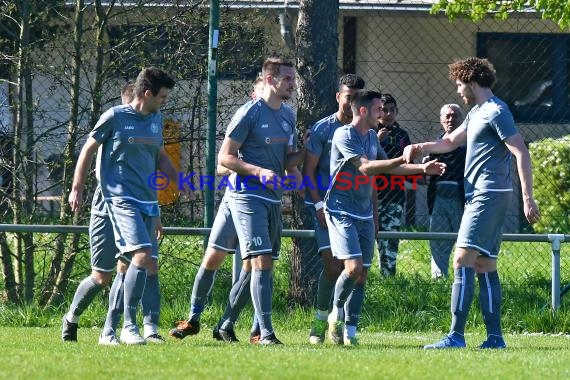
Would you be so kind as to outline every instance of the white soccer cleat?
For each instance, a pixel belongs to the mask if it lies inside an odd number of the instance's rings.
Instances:
[[[99,338],[98,344],[100,345],[109,346],[116,346],[120,345],[120,343],[116,336],[114,334],[110,335],[105,335],[101,334]]]
[[[136,325],[132,325],[122,329],[120,336],[120,340],[123,344],[130,345],[145,345],[146,343],[145,339],[141,336]]]

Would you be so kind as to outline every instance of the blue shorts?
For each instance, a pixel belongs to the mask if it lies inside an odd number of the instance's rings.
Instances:
[[[278,259],[280,251],[282,227],[281,203],[273,203],[259,198],[240,195],[238,194],[228,196],[228,203],[238,238],[242,259],[247,259],[251,257],[267,254],[271,254],[274,260]]]
[[[323,250],[331,250],[331,244],[328,229],[321,226],[317,218],[317,213],[313,205],[306,205],[307,210],[308,209],[314,224],[315,238],[317,245],[319,255]]]
[[[511,204],[512,192],[488,192],[476,195],[466,200],[465,207],[457,237],[456,247],[468,248],[476,250],[481,254],[496,259],[499,253],[502,236],[502,230],[508,206]]]
[[[134,205],[126,201],[118,199],[115,199],[110,202],[106,202],[108,214],[113,228],[115,243],[121,254],[125,254],[145,248],[149,248],[153,257],[158,255],[158,244],[156,236],[156,228],[159,217],[146,215],[138,208]]]
[[[227,197],[225,195],[221,201],[214,221],[211,230],[208,242],[208,246],[228,253],[234,253],[238,243],[238,239],[236,229],[235,229],[228,203]]]
[[[371,266],[374,252],[375,234],[375,228],[373,219],[358,219],[347,216],[334,213],[325,213],[330,239],[332,255],[340,260],[355,259],[362,257],[363,265],[366,269]]]

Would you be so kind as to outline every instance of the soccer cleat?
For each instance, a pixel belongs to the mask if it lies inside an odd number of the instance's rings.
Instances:
[[[328,325],[327,326],[327,321],[315,319],[312,324],[309,339],[310,344],[321,344],[324,342],[327,329]]]
[[[137,325],[132,325],[122,329],[120,336],[120,340],[123,344],[130,345],[145,345],[146,343],[145,339],[140,335]]]
[[[101,334],[99,338],[98,343],[99,345],[110,346],[117,346],[121,344],[115,335],[116,334],[109,335],[105,335]]]
[[[262,345],[283,345],[283,343],[278,339],[276,337],[274,333],[273,333],[262,339],[260,339],[259,344]]]
[[[343,344],[343,338],[344,322],[336,319],[335,314],[331,313],[328,320],[328,333],[329,337],[334,344]]]
[[[440,341],[436,343],[425,345],[423,349],[439,349],[460,348],[465,348],[466,346],[465,340],[461,337],[457,336],[448,335]]]
[[[144,338],[148,343],[157,344],[163,344],[165,343],[165,339],[159,334],[158,333],[154,333]]]
[[[502,336],[489,336],[488,339],[483,342],[479,347],[481,349],[504,349],[506,348],[506,344]]]
[[[79,328],[78,323],[76,323],[68,322],[65,316],[64,315],[62,322],[62,340],[65,342],[77,342],[77,329]]]
[[[343,342],[345,346],[357,346],[358,344],[358,339],[356,336],[350,337],[345,336],[343,339]]]
[[[189,321],[185,320],[183,321],[178,321],[176,328],[170,330],[169,335],[173,337],[178,339],[182,339],[190,335],[195,335],[199,333],[200,329],[200,321]]]
[[[261,339],[261,336],[259,331],[252,331],[254,332],[250,332],[250,336],[249,340],[250,344],[259,344]]]
[[[236,335],[234,330],[232,329],[225,330],[220,328],[217,324],[213,330],[213,338],[219,341],[222,341],[230,343],[238,343],[239,341]]]

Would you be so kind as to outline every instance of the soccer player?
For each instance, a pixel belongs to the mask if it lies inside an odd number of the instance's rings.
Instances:
[[[280,180],[285,173],[297,169],[288,159],[290,155],[294,155],[296,131],[295,126],[296,117],[289,107],[284,105],[284,101],[290,99],[296,87],[295,70],[292,63],[281,58],[270,57],[263,63],[262,73],[264,80],[264,89],[263,94],[258,101],[246,104],[236,112],[229,126],[218,156],[219,163],[233,172],[230,178],[234,190],[228,189],[230,210],[238,236],[242,258],[248,258],[252,261],[251,294],[255,311],[261,330],[260,344],[281,344],[274,334],[271,317],[272,307],[273,260],[279,257],[280,241],[282,228],[281,201],[283,189]]]
[[[408,162],[421,153],[443,153],[451,151],[462,145],[467,144],[464,184],[466,203],[457,238],[453,264],[455,276],[451,294],[451,304],[452,320],[449,334],[437,343],[426,345],[425,349],[461,348],[466,346],[464,335],[465,326],[474,294],[474,278],[476,272],[479,282],[479,299],[488,337],[479,348],[500,349],[506,347],[501,328],[501,285],[497,270],[497,262],[502,234],[502,228],[508,206],[511,202],[512,184],[510,172],[512,156],[515,155],[518,174],[520,179],[525,216],[530,223],[536,222],[541,215],[533,197],[531,164],[529,154],[522,137],[517,131],[512,114],[505,103],[493,94],[492,87],[496,79],[496,73],[492,64],[486,59],[472,57],[449,64],[449,76],[456,84],[458,93],[466,105],[473,105],[463,124],[449,135],[439,140],[408,146],[403,154]]]
[[[311,129],[303,169],[304,175],[309,179],[312,186],[308,186],[305,195],[305,203],[308,207],[314,221],[317,251],[323,262],[323,269],[319,276],[316,303],[316,313],[309,336],[309,342],[313,344],[323,343],[327,329],[327,320],[332,294],[336,280],[342,270],[342,265],[332,254],[328,231],[325,218],[323,200],[330,181],[330,157],[332,138],[334,133],[338,128],[351,122],[353,117],[350,103],[353,95],[358,89],[364,89],[365,83],[362,78],[353,74],[345,74],[339,80],[338,91],[335,96],[338,103],[338,111],[316,122]]]
[[[112,225],[107,213],[99,181],[99,172],[97,168],[95,172],[98,182],[92,199],[90,221],[89,236],[91,256],[92,274],[82,281],[78,287],[71,305],[63,323],[62,336],[63,341],[77,341],[77,330],[79,317],[92,301],[97,294],[108,285],[111,279],[111,274],[116,262],[117,272],[109,296],[109,307],[104,329],[99,339],[99,345],[116,345],[120,343],[116,337],[115,331],[123,311],[123,280],[130,261],[128,257],[122,256],[116,247],[114,240]],[[159,335],[157,329],[160,307],[160,296],[157,273],[158,267],[155,259],[152,273],[148,274],[144,292],[141,302],[144,319],[144,335],[146,342],[163,343],[164,339]],[[121,99],[123,105],[128,105],[134,98],[134,83],[126,82],[121,89]],[[99,168],[101,157],[101,147],[99,147],[96,160],[96,167]],[[162,232],[162,225],[157,223],[157,240]],[[158,258],[158,252],[153,252],[153,258]]]
[[[82,149],[77,164],[69,200],[72,211],[77,211],[82,202],[85,179],[94,154],[101,145],[101,162],[98,171],[102,196],[105,202],[106,211],[112,223],[116,246],[122,255],[130,257],[131,263],[124,277],[124,322],[120,340],[126,344],[146,344],[145,339],[140,335],[136,322],[136,313],[147,279],[147,271],[152,273],[153,263],[153,252],[157,252],[156,230],[160,229],[159,212],[156,190],[148,185],[149,179],[155,174],[157,167],[162,169],[168,177],[176,181],[178,175],[163,146],[162,135],[162,116],[159,110],[166,100],[175,83],[171,76],[163,70],[153,67],[142,69],[137,78],[134,87],[135,99],[129,104],[111,108],[102,115]],[[62,336],[74,336],[65,332],[76,330],[77,326],[72,326],[64,316]]]
[[[199,333],[201,316],[215,282],[215,277],[227,254],[235,253],[237,242],[237,235],[229,209],[226,191],[221,201],[210,233],[207,247],[200,267],[194,281],[191,298],[189,316],[187,320],[178,321],[177,326],[169,331],[169,335],[178,339],[182,339],[190,335],[195,335]],[[214,327],[213,334],[214,339],[231,343],[239,342],[233,327],[233,323],[249,299],[249,283],[251,275],[251,265],[249,260],[243,260],[242,269],[238,278],[231,289],[227,308],[222,319],[230,319],[236,315],[231,324],[224,324],[222,320]],[[260,96],[263,90],[263,80],[259,75],[253,83],[253,90],[251,94],[252,102]],[[226,176],[232,172],[218,163],[217,174]],[[252,336],[258,336],[258,326],[254,323],[252,330]]]
[[[325,216],[329,232],[332,254],[343,263],[343,269],[336,281],[332,309],[328,317],[329,338],[336,344],[357,345],[356,331],[364,299],[364,288],[369,267],[372,262],[375,235],[378,230],[376,201],[377,197],[374,175],[380,173],[403,174],[413,174],[417,173],[440,174],[445,170],[445,165],[434,161],[419,165],[414,164],[404,165],[403,157],[388,159],[380,145],[375,130],[384,105],[381,99],[382,93],[366,90],[359,90],[352,97],[351,103],[353,118],[351,124],[338,128],[333,135],[331,151],[331,169],[332,183],[325,197]]]
[[[178,322],[177,327],[171,330],[169,334],[175,338],[182,339],[187,336],[197,334],[200,329],[200,318],[215,280],[215,274],[223,262],[227,254],[233,252],[237,244],[237,234],[228,205],[228,199],[232,196],[228,188],[225,193],[213,224],[207,249],[199,271],[196,276],[194,283],[188,320]],[[215,339],[233,343],[239,341],[235,333],[234,326],[241,311],[250,298],[250,284],[252,269],[251,258],[242,256],[243,260],[242,270],[237,280],[233,285],[229,295],[229,299],[223,316],[214,328],[213,335]],[[264,76],[258,76],[254,83],[254,90],[251,95],[253,100],[247,103],[238,110],[234,118],[241,117],[240,110],[253,107],[263,95],[265,81]],[[250,335],[250,343],[261,343],[261,333],[258,320],[255,316]],[[217,168],[218,174],[228,175],[232,172],[219,163]],[[283,109],[291,115],[293,111],[286,105],[282,104]],[[279,251],[278,241],[274,250]],[[229,129],[236,121],[232,120]]]

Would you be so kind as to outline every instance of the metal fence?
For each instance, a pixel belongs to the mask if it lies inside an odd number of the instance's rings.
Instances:
[[[549,306],[554,312],[561,306],[561,297],[570,289],[570,284],[563,279],[570,279],[570,259],[565,256],[563,267],[561,260],[562,243],[570,241],[570,236],[562,234],[504,234],[503,241],[510,247],[505,250],[507,264],[500,266],[505,290],[512,292],[515,288],[527,287],[531,284],[543,288],[530,290],[536,294],[550,290],[550,300],[537,298],[544,308]],[[193,275],[200,264],[202,252],[200,236],[209,236],[210,228],[165,227],[164,237],[160,244],[161,286],[166,302],[183,301],[187,298],[193,282]],[[54,243],[60,234],[80,234],[83,242],[71,283],[80,282],[90,271],[88,243],[87,238],[88,226],[44,225],[20,225],[0,224],[0,233],[9,233],[28,232],[34,234],[37,258],[45,263],[49,262]],[[391,232],[385,231],[380,234],[387,238],[400,239],[420,244],[429,240],[455,240],[457,235],[452,233],[406,232]],[[429,256],[422,252],[416,252],[419,256],[414,265],[405,268],[400,276],[410,278],[429,278]],[[533,261],[537,262],[537,267],[518,268],[517,259],[513,260],[507,256],[523,254],[525,250],[517,250],[515,243],[522,243],[529,249],[534,250]],[[239,259],[230,255],[233,259],[233,263],[222,268],[219,273],[220,280],[228,285],[239,275],[241,264]],[[315,234],[312,230],[283,230],[283,238],[296,238],[302,240],[311,240]],[[286,278],[290,278],[289,267],[291,256],[290,245],[286,245],[282,253],[282,260],[286,263],[279,270]],[[47,275],[43,269],[38,274],[38,279],[41,284]],[[279,293],[288,293],[287,285],[282,283]],[[411,252],[404,252],[405,260],[411,260],[410,256]]]
[[[14,41],[2,39],[5,53],[0,57],[0,123],[3,187],[14,181],[29,189],[21,205],[27,212],[22,222],[58,217],[65,176],[69,177],[63,156],[71,131],[78,141],[72,148],[77,154],[84,138],[102,111],[119,102],[119,89],[124,80],[133,80],[139,68],[151,64],[167,68],[179,81],[163,113],[168,120],[166,140],[173,158],[183,172],[205,173],[207,46],[208,7],[205,1],[165,6],[137,0],[128,5],[118,2],[106,16],[107,5],[98,10],[92,4],[85,7],[83,25],[74,24],[74,8],[46,9],[45,13],[60,11],[47,25],[31,25],[32,40],[22,47],[29,53],[30,83],[22,83],[14,71],[20,58]],[[486,19],[477,24],[462,19],[450,24],[445,15],[429,15],[430,1],[390,2],[372,0],[340,1],[338,28],[339,44],[338,73],[354,72],[364,78],[369,88],[393,94],[398,102],[398,123],[409,133],[412,143],[435,139],[440,134],[439,110],[443,104],[460,102],[453,83],[447,78],[447,65],[455,59],[475,55],[487,57],[494,63],[499,77],[494,92],[509,103],[524,139],[530,143],[550,136],[568,143],[570,131],[570,34],[533,13],[516,14],[506,21]],[[265,56],[279,52],[294,58],[296,52],[283,44],[281,30],[294,32],[299,2],[245,1],[223,1],[220,20],[217,136],[220,143],[232,113],[248,99],[253,81]],[[163,223],[167,226],[201,225],[204,209],[204,192],[197,191],[192,201],[177,199],[175,195],[163,193]],[[426,230],[429,220],[426,203],[426,185],[407,191],[403,227],[410,230]],[[548,274],[550,263],[546,257],[537,260],[534,244],[523,244],[515,249],[524,253],[515,258],[513,281],[525,283],[528,272]],[[399,246],[398,269],[404,275],[416,274],[415,261],[429,263],[429,247],[417,240],[406,240]],[[505,226],[505,232],[512,233],[530,231],[522,215],[516,172],[512,169],[516,188]],[[304,281],[311,287],[321,264],[319,258],[306,246],[303,252]],[[0,195],[2,223],[12,222],[14,216],[7,204],[17,202],[6,186]],[[39,274],[47,272],[50,262],[49,244],[35,244],[36,256],[45,266],[37,270]],[[29,117],[22,121],[18,146],[13,145],[17,121],[16,109],[26,109]],[[543,217],[568,219],[567,211],[559,208],[542,209]],[[22,166],[13,167],[13,149],[20,149],[25,157]],[[540,167],[535,167],[535,183],[540,187],[553,179],[541,176]],[[286,223],[290,222],[291,201],[287,195],[283,204]],[[285,5],[293,20],[288,24],[279,21]],[[172,254],[186,247],[181,243],[172,244]],[[89,212],[84,212],[77,222],[85,225]],[[74,60],[81,53],[80,69],[75,71]],[[194,253],[202,253],[198,243],[191,243]],[[76,27],[81,28],[81,37],[70,33]],[[299,125],[301,131],[311,126]]]

